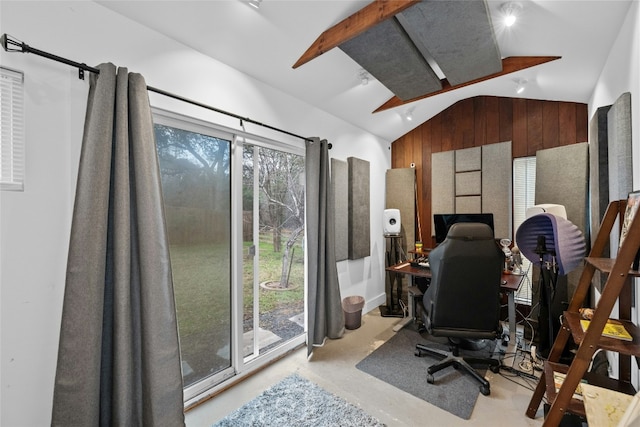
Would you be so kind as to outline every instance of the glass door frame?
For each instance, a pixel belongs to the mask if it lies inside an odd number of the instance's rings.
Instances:
[[[233,149],[234,134],[210,125],[210,124],[191,117],[153,107],[152,112],[154,125],[158,124],[170,127],[221,139],[230,142],[230,150]],[[197,398],[235,376],[237,372],[234,366],[233,352],[229,359],[230,366],[227,367],[185,387],[183,391],[185,403]],[[233,309],[233,300],[234,286],[233,270],[230,271],[230,314],[229,319],[231,326],[229,332],[230,341],[229,349],[233,351],[233,342],[235,338],[234,329],[233,331],[235,320]],[[233,263],[233,246],[234,242],[233,229],[230,229],[230,267]],[[233,157],[230,161],[230,173],[233,174]],[[234,206],[230,205],[230,216]],[[233,184],[232,181],[230,184],[232,189]],[[182,349],[181,351],[181,361],[182,359]],[[233,227],[232,223],[229,227]]]
[[[184,389],[185,409],[192,406],[203,399],[228,387],[230,381],[238,380],[263,367],[297,347],[305,344],[308,330],[306,311],[308,298],[307,287],[307,262],[305,249],[304,301],[305,317],[304,333],[262,354],[245,358],[243,352],[243,244],[242,225],[243,217],[242,194],[243,180],[242,173],[244,144],[305,156],[305,143],[295,142],[284,142],[256,135],[157,107],[152,107],[152,111],[154,123],[185,129],[231,141],[230,165],[231,169],[231,210],[230,214],[231,259],[230,265],[231,271],[231,366]],[[254,275],[257,275],[257,258],[259,248],[256,248],[256,256],[254,256]],[[258,234],[258,220],[254,219],[254,235]],[[257,322],[255,318],[259,311],[254,309],[254,327]],[[306,236],[304,242],[306,250]]]
[[[257,338],[259,319],[259,287],[254,285],[254,299],[253,320],[254,345],[252,353],[245,357],[242,350],[243,330],[243,268],[242,191],[232,191],[232,211],[236,209],[232,216],[232,263],[233,269],[232,280],[234,289],[232,293],[232,311],[234,318],[232,330],[234,334],[232,358],[238,374],[248,374],[285,354],[295,348],[306,343],[307,331],[306,313],[307,303],[307,262],[305,249],[305,278],[304,289],[305,325],[303,334],[278,346],[264,354],[259,353],[259,343]],[[243,152],[245,144],[258,149],[262,148],[281,151],[298,155],[305,157],[305,146],[295,146],[276,141],[245,134],[236,136],[232,142],[232,188],[242,188],[243,184],[242,170],[243,164]],[[254,282],[258,280],[259,266],[259,246],[257,242],[259,234],[259,219],[257,215],[253,215],[253,243],[256,247],[253,259]],[[258,212],[258,198],[254,196],[253,205],[254,212]],[[257,186],[256,181],[259,177],[254,172],[254,190]],[[306,236],[304,242],[306,248]]]

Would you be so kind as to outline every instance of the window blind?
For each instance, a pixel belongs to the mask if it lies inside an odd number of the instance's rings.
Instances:
[[[536,158],[535,156],[514,159],[513,165],[514,229],[515,231],[526,219],[526,210],[535,205]],[[523,283],[515,296],[516,300],[520,303],[531,304],[532,298],[532,271],[529,261],[523,257],[523,269],[526,273]]]
[[[25,157],[24,139],[24,78],[23,73],[0,66],[0,141],[0,190],[6,190],[23,191],[24,187]]]

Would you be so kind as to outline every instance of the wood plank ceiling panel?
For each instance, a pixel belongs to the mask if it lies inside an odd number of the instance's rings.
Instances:
[[[372,112],[375,113],[396,107],[450,91],[469,85],[477,83],[511,73],[559,59],[562,58],[559,56],[524,56],[520,57],[509,57],[502,59],[502,64],[503,68],[501,72],[496,73],[483,77],[458,85],[452,86],[446,78],[441,80],[443,88],[439,91],[430,93],[408,100],[401,100],[396,95]]]
[[[370,28],[394,16],[405,9],[421,1],[422,0],[395,0],[391,1],[383,0],[376,0],[322,33],[315,41],[296,62],[292,67],[295,69],[346,41],[360,34]]]

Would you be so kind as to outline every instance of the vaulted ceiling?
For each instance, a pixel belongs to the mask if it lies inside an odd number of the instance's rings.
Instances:
[[[378,108],[376,112],[507,74],[561,58],[557,56],[531,57],[511,57],[502,59],[488,5],[486,1],[440,1],[399,0],[371,3],[322,33],[293,66],[296,68],[337,46],[362,67],[362,72],[373,76],[394,94],[393,98]],[[520,10],[520,3],[509,2],[499,9],[512,16]],[[437,70],[445,76],[441,79],[438,75]]]
[[[518,22],[512,27],[503,27],[500,8],[504,1],[443,0],[417,2],[408,0],[377,2],[353,0],[262,0],[259,9],[252,8],[246,0],[190,1],[132,1],[106,0],[98,3],[272,86],[388,141],[394,140],[459,100],[479,95],[490,95],[579,102],[587,103],[629,8],[630,0],[522,0]],[[408,3],[408,7],[346,41],[341,41],[334,46],[324,45],[320,54],[294,67],[304,54],[328,30],[373,4],[378,8],[381,4]],[[526,89],[522,94],[515,94],[516,81],[527,80]],[[360,74],[363,68],[370,73],[369,83],[362,86]],[[404,119],[410,110],[414,119],[410,122]],[[414,66],[423,67],[420,73],[415,72]],[[414,46],[406,45],[407,38],[411,40]]]

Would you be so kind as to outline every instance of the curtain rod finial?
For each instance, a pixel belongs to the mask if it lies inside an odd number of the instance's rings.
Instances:
[[[0,38],[0,43],[6,52],[23,52],[25,51],[23,46],[26,46],[22,42],[15,38],[5,33]],[[12,46],[20,47],[18,49],[12,47]]]

